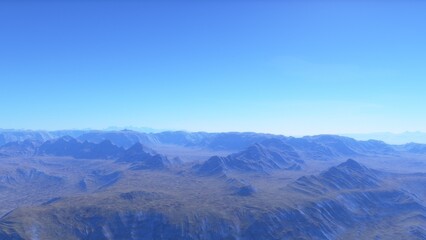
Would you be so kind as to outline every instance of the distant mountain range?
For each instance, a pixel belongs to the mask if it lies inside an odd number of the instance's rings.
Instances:
[[[218,168],[256,170],[261,171],[275,169],[300,169],[304,160],[321,160],[340,159],[364,156],[397,156],[401,154],[426,154],[426,145],[413,143],[401,145],[390,145],[378,140],[358,141],[351,138],[333,135],[322,135],[297,138],[278,135],[250,133],[239,133],[233,132],[227,133],[179,132],[144,133],[127,130],[122,131],[63,131],[59,132],[13,131],[0,133],[1,144],[0,145],[0,156],[7,156],[16,155],[20,156],[37,155],[70,156],[76,158],[99,159],[119,159],[124,157],[129,150],[138,148],[161,153],[163,148],[195,150],[213,152],[229,152],[228,156],[220,155],[212,158],[205,164],[217,164]],[[128,159],[133,158],[127,154]]]
[[[394,133],[390,133],[385,132],[381,133],[377,133],[355,134],[342,134],[342,136],[345,136],[353,138],[359,140],[368,140],[373,139],[383,141],[389,144],[398,144],[396,145],[411,143],[419,143],[426,144],[426,133],[422,132],[414,132]]]
[[[99,142],[108,137],[115,145],[128,147],[138,141],[142,143],[153,143],[158,142],[175,144],[200,145],[204,145],[219,149],[224,148],[242,149],[241,145],[246,141],[245,147],[256,139],[258,143],[260,138],[275,136],[284,136],[280,135],[255,133],[240,133],[236,132],[218,133],[195,132],[175,131],[164,131],[156,129],[148,128],[126,127],[128,128],[111,127],[104,130],[92,130],[88,129],[82,130],[39,131],[27,130],[0,129],[0,145],[9,142],[18,141],[22,141],[27,139],[43,141],[65,136],[69,136],[83,140],[87,140],[95,142]],[[343,134],[339,135],[362,141],[375,140],[382,141],[388,144],[395,145],[401,145],[409,143],[417,143],[426,144],[426,133],[422,132],[384,133],[348,134]]]
[[[124,152],[123,148],[112,144],[110,140],[105,140],[99,143],[93,143],[86,141],[82,142],[75,139],[71,137],[59,137],[61,138],[46,141],[36,149],[35,154],[38,155],[66,156],[70,156],[75,158],[90,159],[114,159],[120,157]]]

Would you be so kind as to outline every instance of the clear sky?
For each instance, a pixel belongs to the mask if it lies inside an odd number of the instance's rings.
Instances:
[[[296,135],[326,133],[346,133],[426,131],[426,1],[420,1],[172,1],[6,1],[0,1],[0,128],[54,129],[81,128],[101,129],[110,126],[148,126],[153,128],[198,131],[253,131]]]

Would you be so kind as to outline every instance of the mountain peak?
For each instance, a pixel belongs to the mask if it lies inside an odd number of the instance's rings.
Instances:
[[[340,164],[335,168],[337,168],[341,170],[348,170],[362,172],[366,172],[364,171],[369,170],[367,168],[356,161],[352,159],[348,159],[348,160]]]
[[[337,166],[345,166],[353,168],[357,168],[364,167],[356,161],[352,159],[349,159],[347,160],[343,163],[342,163],[339,165]]]
[[[323,194],[328,191],[362,189],[373,188],[380,186],[380,181],[376,174],[376,172],[360,164],[356,161],[352,159],[348,159],[348,160],[317,175],[313,176],[303,176],[291,185],[294,189],[310,194]]]

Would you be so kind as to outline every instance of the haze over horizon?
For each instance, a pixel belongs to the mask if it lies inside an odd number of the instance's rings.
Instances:
[[[296,137],[296,138],[313,136],[326,135],[340,135],[340,136],[352,138],[356,140],[366,141],[371,140],[377,140],[382,141],[389,144],[401,145],[411,143],[426,144],[426,133],[418,131],[412,132],[407,132],[409,131],[399,133],[383,132],[361,133],[351,133],[337,134],[323,133],[317,134],[295,135],[291,135],[283,133],[257,132],[249,131],[245,131],[246,133],[267,134],[271,134],[279,136],[292,137]],[[54,129],[50,130],[40,129],[6,129],[0,128],[0,133],[20,133],[28,131],[30,132],[45,131],[51,132],[72,131],[76,131],[78,132],[85,131],[92,132],[90,131],[99,132],[118,132],[126,130],[134,131],[143,133],[154,134],[166,132],[181,132],[194,133],[198,132],[205,133],[222,133],[239,132],[237,131],[220,132],[196,131],[190,131],[182,129],[157,129],[148,127],[144,127],[126,126],[124,127],[113,126],[101,129],[85,128],[80,129],[76,128],[66,129]]]
[[[421,131],[426,133],[426,112],[422,110],[426,97],[424,92],[426,88],[424,63],[426,56],[425,1],[394,1],[383,4],[379,1],[314,2],[310,1],[249,1],[242,5],[240,1],[218,2],[158,2],[68,1],[25,3],[5,1],[0,4],[0,43],[1,111],[0,128],[53,129],[103,129],[112,126],[149,126],[155,129],[168,129],[216,132],[238,131],[262,132],[288,135],[349,134],[388,132],[396,133]]]

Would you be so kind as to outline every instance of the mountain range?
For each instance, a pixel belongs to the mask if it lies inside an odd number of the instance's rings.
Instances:
[[[176,132],[144,133],[127,131],[65,131],[57,133],[31,131],[2,133],[0,151],[0,239],[242,239],[426,239],[426,145],[413,143],[393,146],[377,140],[360,141],[335,135],[322,135],[297,138],[277,135],[249,133],[204,133]]]
[[[423,153],[426,149],[426,144],[411,143],[402,145],[390,145],[378,140],[358,141],[351,138],[334,135],[322,135],[297,138],[278,135],[250,133],[213,133],[197,132],[198,133],[181,132],[142,133],[128,130],[122,131],[92,131],[88,132],[82,131],[71,131],[49,132],[27,131],[22,132],[16,131],[0,132],[0,146],[2,149],[0,152],[7,155],[6,150],[13,146],[4,144],[19,144],[34,145],[33,148],[38,147],[37,144],[44,143],[38,152],[49,151],[48,145],[57,141],[67,142],[72,141],[73,144],[85,144],[87,149],[81,149],[81,151],[93,151],[94,144],[103,144],[105,148],[112,148],[111,144],[124,149],[130,147],[137,143],[153,149],[160,149],[165,146],[170,147],[176,146],[191,149],[201,149],[213,151],[219,151],[232,153],[238,151],[243,151],[257,143],[261,143],[270,140],[279,140],[287,146],[292,148],[301,157],[306,158],[327,160],[339,157],[345,157],[369,155],[396,155],[400,153]]]
[[[426,144],[426,133],[424,132],[417,131],[411,132],[407,131],[407,132],[398,133],[380,132],[376,133],[354,134],[343,134],[343,136],[345,136],[353,138],[359,140],[366,140],[375,139],[383,141],[390,144],[394,144],[401,145],[401,144],[414,143],[412,142]]]

